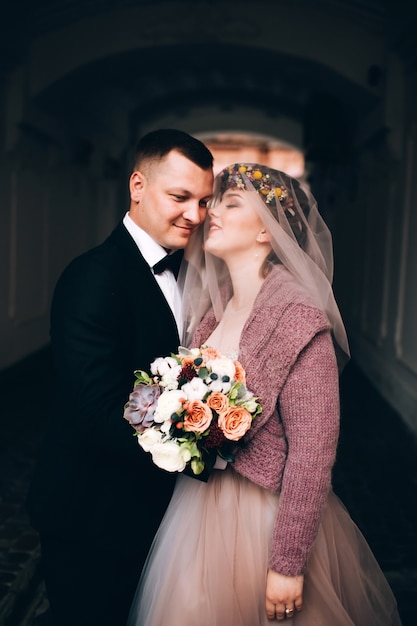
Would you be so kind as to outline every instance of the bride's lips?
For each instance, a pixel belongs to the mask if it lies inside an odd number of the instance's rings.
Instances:
[[[215,230],[220,229],[220,227],[217,223],[210,221],[209,224],[209,230]]]

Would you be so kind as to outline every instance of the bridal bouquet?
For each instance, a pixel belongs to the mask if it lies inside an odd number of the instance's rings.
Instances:
[[[193,474],[198,475],[206,468],[212,469],[218,453],[226,461],[233,461],[232,449],[249,429],[255,416],[261,412],[261,406],[253,395],[246,387],[245,372],[240,362],[223,356],[213,348],[203,346],[190,350],[179,346],[178,354],[156,359],[150,366],[150,374],[141,370],[134,371],[136,378],[134,388],[124,408],[124,417],[136,431],[139,445],[152,455],[153,462],[159,467],[170,472],[181,472],[189,466]]]

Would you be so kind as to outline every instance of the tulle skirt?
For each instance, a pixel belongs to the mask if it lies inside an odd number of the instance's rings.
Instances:
[[[269,544],[279,500],[278,496],[257,486],[230,469],[214,472],[207,484],[184,475],[179,476],[173,497],[151,548],[131,609],[127,626],[271,626],[265,615],[265,589]],[[305,577],[302,612],[298,613],[290,620],[294,626],[397,626],[401,624],[392,592],[366,541],[335,494],[330,493],[318,534],[313,547]]]

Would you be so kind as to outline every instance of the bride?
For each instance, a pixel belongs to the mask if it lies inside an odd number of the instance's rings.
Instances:
[[[206,483],[180,473],[170,504],[149,553],[128,620],[128,626],[265,626],[273,621],[294,620],[295,626],[400,626],[395,598],[365,539],[332,489],[331,476],[339,435],[339,375],[350,354],[344,326],[332,292],[333,264],[331,236],[308,189],[287,175],[259,164],[237,163],[226,168],[216,177],[214,194],[201,242],[197,236],[188,252],[188,263],[183,282],[184,309],[190,348],[206,344],[229,356],[237,356],[245,369],[247,386],[262,403],[262,409],[235,454],[235,461],[213,471]]]

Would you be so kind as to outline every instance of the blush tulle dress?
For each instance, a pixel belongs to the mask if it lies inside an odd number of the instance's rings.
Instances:
[[[269,545],[280,496],[258,486],[229,468],[214,471],[206,483],[184,475],[179,475],[173,496],[149,553],[130,612],[127,626],[270,626],[275,623],[267,620],[264,604]],[[304,584],[303,609],[290,620],[294,626],[401,626],[395,598],[381,569],[363,536],[336,495],[330,492],[308,563]]]

